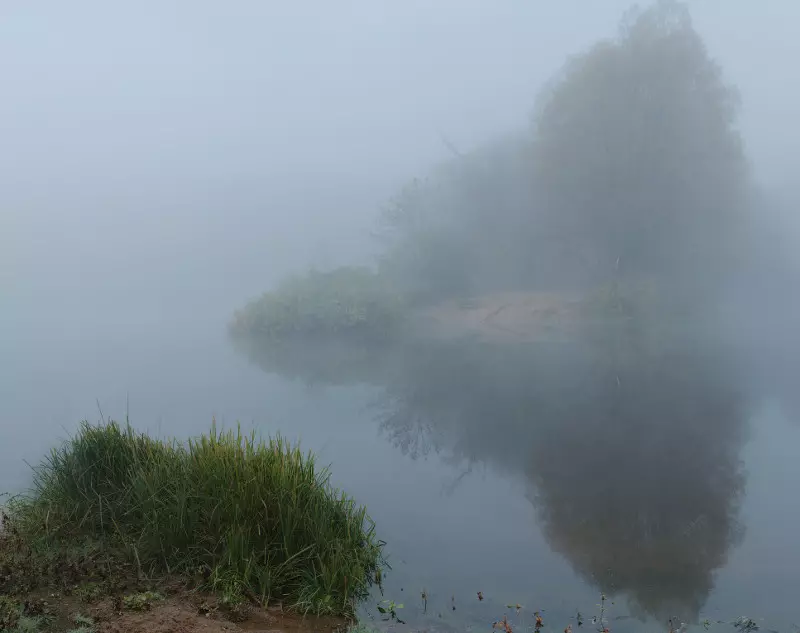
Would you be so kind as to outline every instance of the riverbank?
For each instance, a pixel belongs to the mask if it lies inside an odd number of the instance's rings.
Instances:
[[[27,594],[22,601],[0,599],[0,630],[16,633],[215,633],[243,631],[254,633],[323,633],[349,630],[352,624],[348,619],[340,617],[304,616],[284,611],[280,607],[250,608],[244,617],[232,612],[215,596],[162,585],[159,591],[133,591],[112,597],[86,598],[84,591],[87,585],[78,585],[68,592],[52,592],[40,591]]]
[[[235,630],[236,622],[248,621],[248,630],[303,629],[301,614],[332,618],[314,621],[314,631],[343,627],[366,595],[382,563],[382,546],[364,509],[330,485],[328,470],[316,468],[313,457],[279,438],[263,441],[237,433],[212,431],[186,443],[158,440],[113,423],[95,426],[83,423],[75,437],[50,453],[35,470],[31,491],[10,499],[3,510],[3,528],[0,537],[0,630],[199,630]]]

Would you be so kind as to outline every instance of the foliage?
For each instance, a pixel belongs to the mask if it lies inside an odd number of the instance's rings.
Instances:
[[[426,179],[413,181],[381,214],[381,232],[389,246],[381,270],[426,297],[524,288],[540,290],[586,290],[619,278],[655,280],[670,301],[695,301],[720,284],[740,263],[751,184],[736,120],[738,97],[694,30],[686,7],[671,0],[663,0],[643,11],[632,11],[622,19],[618,35],[569,60],[541,94],[534,111],[530,133],[499,141],[456,156]]]
[[[52,452],[35,471],[33,491],[13,500],[7,510],[14,535],[20,535],[42,567],[48,567],[46,552],[64,553],[90,543],[86,558],[97,560],[103,552],[112,552],[134,568],[139,578],[157,573],[180,574],[205,588],[221,590],[220,578],[255,602],[266,604],[277,599],[302,611],[341,614],[351,614],[355,601],[365,597],[381,559],[381,548],[365,510],[329,484],[329,471],[317,469],[314,458],[278,437],[265,442],[237,433],[212,431],[183,445],[174,441],[160,441],[113,423],[96,426],[83,423],[76,436]]]
[[[387,249],[381,260],[381,272],[415,299],[423,302],[444,296],[462,296],[493,289],[501,279],[514,284],[522,283],[530,273],[531,249],[520,247],[519,236],[520,220],[530,212],[530,153],[527,138],[503,138],[465,154],[459,154],[439,167],[427,178],[414,180],[403,188],[379,214],[378,233]]]
[[[381,604],[377,605],[377,608],[380,613],[385,616],[384,620],[388,620],[404,624],[403,620],[399,618],[397,611],[404,608],[404,605],[396,603],[392,600],[383,600]]]
[[[80,614],[76,614],[73,619],[75,624],[80,627],[84,627],[89,628],[93,627],[95,623],[93,619],[87,616]]]
[[[101,583],[93,582],[87,582],[81,584],[75,589],[74,594],[80,598],[84,602],[88,603],[96,601],[104,595],[104,588]]]
[[[122,600],[123,607],[128,610],[137,611],[146,611],[151,609],[154,602],[160,601],[164,598],[160,593],[151,591],[143,591],[124,596]]]
[[[16,626],[21,614],[21,607],[17,602],[10,597],[5,595],[0,595],[0,630],[11,629]]]
[[[75,624],[75,628],[69,630],[67,633],[95,633],[95,621],[91,618],[80,614],[76,614],[73,619],[73,623]]]
[[[266,293],[236,313],[228,329],[235,339],[251,339],[266,344],[298,341],[311,342],[335,338],[369,342],[391,338],[401,325],[404,317],[404,306],[401,297],[386,287],[381,277],[369,269],[361,267],[342,267],[329,272],[312,271],[304,276],[293,277],[284,281],[274,291]]]
[[[47,624],[43,618],[39,617],[22,616],[19,619],[14,629],[12,629],[12,633],[36,633],[44,628]],[[78,629],[76,630],[70,631],[70,633],[92,633],[92,629]]]
[[[618,38],[598,43],[586,53],[571,59],[541,98],[534,119],[534,185],[543,199],[537,218],[547,239],[564,242],[569,256],[583,261],[581,273],[589,278],[619,270],[627,274],[665,276],[685,283],[713,278],[733,263],[748,185],[746,162],[739,134],[735,126],[738,98],[736,91],[723,81],[721,69],[709,56],[699,35],[693,28],[686,6],[670,0],[662,0],[647,10],[631,12],[622,19]]]

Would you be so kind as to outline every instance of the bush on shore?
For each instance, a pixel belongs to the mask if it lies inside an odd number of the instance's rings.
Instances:
[[[113,555],[143,576],[182,576],[203,588],[264,605],[279,602],[298,611],[322,614],[352,615],[356,603],[365,597],[382,561],[382,545],[364,508],[330,486],[328,470],[316,468],[314,458],[279,437],[266,442],[240,432],[218,432],[213,425],[210,433],[184,443],[157,440],[114,422],[96,426],[84,422],[76,436],[51,453],[35,471],[32,491],[9,502],[4,522],[15,536],[21,537],[34,555],[45,561],[45,554],[79,548]]]
[[[385,340],[394,336],[401,325],[405,314],[404,304],[401,297],[386,286],[380,276],[365,267],[343,267],[327,272],[312,271],[305,275],[289,278],[272,291],[249,303],[235,314],[228,330],[234,339],[256,341],[262,344],[278,344],[286,342],[318,342],[329,339],[370,342]]]

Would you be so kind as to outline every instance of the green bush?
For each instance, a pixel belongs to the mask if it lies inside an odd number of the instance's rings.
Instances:
[[[302,611],[336,614],[352,614],[355,602],[365,597],[381,560],[381,546],[363,507],[330,486],[328,470],[318,470],[311,454],[305,455],[279,437],[262,443],[252,434],[212,431],[185,444],[157,440],[113,423],[97,426],[84,423],[73,439],[54,451],[35,471],[33,491],[9,504],[7,511],[11,524],[29,543],[42,542],[51,550],[89,541],[112,543],[141,573],[166,572],[194,577],[199,574],[207,588],[228,593],[234,590],[264,605],[277,599]]]
[[[342,267],[329,272],[313,271],[304,276],[288,278],[276,290],[266,293],[237,312],[229,327],[230,334],[236,339],[249,339],[267,343],[294,341],[312,342],[330,338],[363,340],[371,342],[392,337],[402,323],[405,312],[402,299],[383,284],[381,277],[366,267]]]

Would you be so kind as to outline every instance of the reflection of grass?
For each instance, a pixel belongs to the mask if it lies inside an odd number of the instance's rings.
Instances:
[[[275,373],[291,379],[300,379],[311,384],[338,385],[360,383],[382,384],[384,369],[388,359],[395,357],[399,352],[398,346],[363,343],[353,343],[333,340],[306,344],[296,341],[290,341],[271,344],[260,344],[254,341],[236,341],[234,347],[267,373]]]
[[[276,290],[266,293],[237,312],[228,329],[234,338],[247,339],[263,344],[290,341],[306,342],[331,338],[371,341],[385,339],[394,335],[404,317],[404,304],[398,296],[386,288],[379,276],[367,268],[345,267],[328,272],[313,271],[304,276],[291,278],[280,284]]]
[[[50,454],[35,472],[33,492],[8,503],[6,528],[0,541],[0,567],[14,572],[0,581],[0,592],[24,594],[41,582],[61,578],[78,586],[80,599],[96,599],[97,579],[120,569],[141,579],[170,574],[223,594],[231,603],[240,598],[263,604],[277,600],[303,611],[337,614],[351,614],[356,600],[365,597],[381,559],[381,549],[363,508],[329,486],[327,471],[318,471],[312,458],[278,438],[265,443],[239,433],[212,432],[188,443],[162,442],[113,423],[100,426],[83,425],[75,438]],[[156,594],[147,593],[125,598],[125,608],[147,608]],[[101,586],[114,586],[107,579]]]

